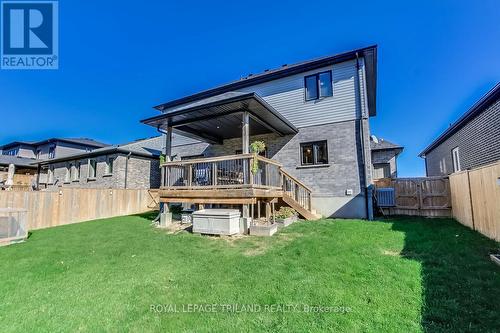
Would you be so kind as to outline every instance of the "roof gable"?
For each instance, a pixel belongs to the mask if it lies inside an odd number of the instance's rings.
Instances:
[[[365,58],[366,74],[367,80],[366,80],[368,99],[368,106],[371,116],[376,115],[376,91],[377,69],[377,45],[367,47],[334,55],[306,61],[291,65],[285,65],[280,68],[253,75],[210,89],[203,91],[178,99],[174,100],[155,106],[155,108],[161,111],[165,110],[169,108],[211,97],[232,91],[285,77],[305,72],[338,63],[363,57]]]

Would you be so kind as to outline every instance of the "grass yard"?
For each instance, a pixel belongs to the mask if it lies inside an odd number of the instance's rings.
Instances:
[[[396,218],[377,222],[354,220],[330,220],[297,223],[271,238],[248,237],[233,239],[199,236],[184,232],[172,234],[150,227],[152,213],[140,216],[121,217],[35,231],[26,243],[0,248],[0,323],[2,332],[114,331],[217,332],[272,331],[320,332],[327,331],[366,332],[483,332],[500,331],[500,268],[489,260],[488,254],[498,249],[498,243],[491,241],[451,220],[436,220]],[[329,307],[331,312],[307,312],[283,307],[304,304]],[[189,312],[188,304],[218,304],[214,312]],[[239,304],[240,308],[222,308],[222,304]],[[242,312],[242,305],[255,312]],[[283,308],[267,307],[275,303]],[[153,310],[150,305],[162,305]]]

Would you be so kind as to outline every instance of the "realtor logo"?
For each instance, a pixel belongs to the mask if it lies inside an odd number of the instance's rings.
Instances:
[[[1,1],[1,69],[58,69],[58,1],[38,1],[34,2],[22,1]]]

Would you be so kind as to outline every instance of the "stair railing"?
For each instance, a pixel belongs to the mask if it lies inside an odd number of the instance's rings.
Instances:
[[[297,202],[300,206],[309,211],[311,211],[312,203],[312,191],[309,187],[293,176],[281,168],[280,172],[282,176],[282,184],[283,194]]]

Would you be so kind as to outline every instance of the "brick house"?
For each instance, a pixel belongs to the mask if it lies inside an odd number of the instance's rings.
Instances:
[[[94,188],[118,188],[141,189],[158,188],[160,180],[159,158],[164,141],[158,136],[152,138],[140,140],[120,145],[114,145],[101,148],[88,152],[83,152],[45,160],[37,163],[41,169],[38,183],[40,188],[54,189],[59,187]]]
[[[500,83],[498,83],[454,123],[426,148],[421,152],[419,156],[425,159],[426,172],[427,176],[437,176],[448,175],[454,172],[474,168],[500,160]]]
[[[401,146],[384,139],[375,137],[373,134],[370,139],[371,154],[373,173],[373,179],[388,178],[397,178],[397,158],[404,148]]]
[[[372,171],[369,118],[376,115],[377,47],[368,47],[265,71],[259,74],[251,74],[239,80],[155,106],[161,114],[141,121],[166,134],[165,154],[169,157],[179,156],[181,160],[163,164],[160,195],[163,202],[182,202],[202,204],[241,204],[244,218],[254,214],[249,211],[259,210],[264,202],[266,213],[273,202],[290,205],[307,218],[322,216],[367,218],[371,216],[371,197]],[[179,134],[199,141],[181,148],[172,146],[170,135]],[[265,141],[266,150],[256,157],[250,153],[250,141]]]

